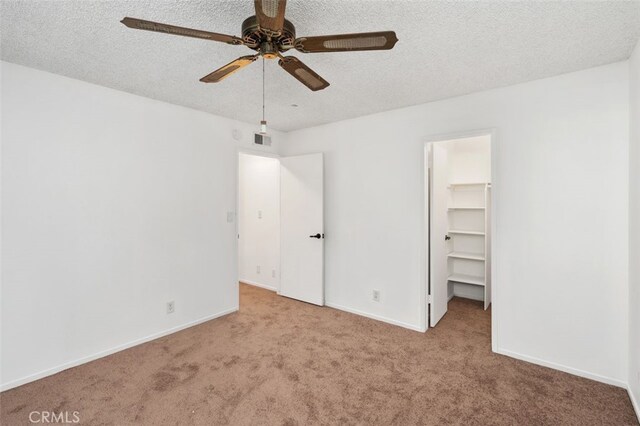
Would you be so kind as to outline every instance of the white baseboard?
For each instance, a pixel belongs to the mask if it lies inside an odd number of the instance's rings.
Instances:
[[[117,346],[94,354],[71,361],[6,383],[0,384],[0,391],[5,391],[28,383],[57,373],[62,371],[115,353],[156,339],[185,329],[229,314],[238,311],[238,306],[230,309],[181,325],[138,339]]]
[[[631,389],[628,385],[627,390],[633,407],[636,415],[639,421],[640,421],[640,406],[639,402],[635,397]]]
[[[522,354],[499,348],[496,353],[517,359],[564,372],[589,379],[627,389],[627,383],[619,380],[600,375],[571,367]]]
[[[242,283],[253,286],[257,287],[276,292],[279,290],[275,287],[244,279],[240,279],[239,282]]]
[[[427,331],[423,327],[391,319],[381,316],[374,314],[369,313],[337,304],[330,302],[325,302],[325,306],[365,317],[409,329],[414,331],[423,332]]]

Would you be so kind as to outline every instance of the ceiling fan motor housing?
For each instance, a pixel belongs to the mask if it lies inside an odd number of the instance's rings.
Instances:
[[[259,26],[257,17],[254,15],[244,20],[242,27],[242,37],[248,47],[261,53],[265,58],[270,59],[277,57],[277,53],[286,51],[293,48],[296,34],[294,25],[289,21],[285,19],[283,29],[280,34],[274,35],[264,31]]]

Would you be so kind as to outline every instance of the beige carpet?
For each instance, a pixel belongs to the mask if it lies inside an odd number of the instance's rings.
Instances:
[[[351,424],[372,425],[446,424],[483,425],[638,425],[625,390],[494,354],[490,350],[490,316],[478,303],[460,299],[450,301],[449,312],[436,328],[422,334],[331,309],[318,307],[276,296],[272,292],[241,285],[241,311],[0,394],[2,426],[28,424],[28,415],[32,410],[79,411],[80,424],[211,425],[216,424],[259,425]]]

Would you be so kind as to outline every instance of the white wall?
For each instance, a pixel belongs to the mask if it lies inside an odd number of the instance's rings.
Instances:
[[[251,145],[253,126],[4,62],[2,66],[2,324],[1,382],[5,389],[154,336],[238,309],[236,223],[227,223],[227,213],[236,209],[237,147]],[[175,313],[166,315],[166,301],[175,301]],[[241,143],[232,139],[233,128],[242,131]]]
[[[289,133],[280,150],[283,155],[325,152],[326,301],[331,304],[417,329],[424,325],[420,304],[425,273],[423,237],[423,140],[428,136],[495,127],[493,191],[497,227],[494,231],[494,283],[493,310],[497,351],[618,385],[627,383],[628,277],[628,63],[622,62],[533,82],[354,119]],[[381,303],[372,302],[370,295],[373,288],[381,290]]]
[[[629,375],[628,380],[631,394],[638,417],[640,418],[640,43],[639,41],[630,60],[630,131],[629,170],[630,188],[629,195],[630,207],[629,211],[630,223],[629,234],[630,238],[629,269],[630,278],[629,305],[630,310],[629,315]]]
[[[482,136],[478,137],[465,138],[448,143],[452,146],[449,157],[450,161],[449,170],[450,175],[449,180],[452,183],[458,183],[491,182],[491,142],[489,136]]]
[[[280,245],[280,164],[278,159],[252,155],[241,154],[239,161],[239,204],[238,215],[239,237],[239,279],[244,282],[277,291],[279,287]]]

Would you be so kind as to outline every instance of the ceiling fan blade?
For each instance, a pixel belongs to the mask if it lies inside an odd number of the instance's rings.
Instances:
[[[280,34],[283,30],[286,5],[286,0],[254,0],[257,19],[260,27],[267,35],[273,35]]]
[[[201,82],[210,83],[215,83],[219,82],[230,75],[242,68],[250,64],[256,60],[259,55],[249,55],[241,57],[218,69],[204,77],[200,79]]]
[[[149,21],[134,18],[126,17],[120,22],[130,28],[151,31],[190,37],[222,42],[234,45],[244,44],[241,38],[233,36],[181,27]]]
[[[290,56],[286,57],[282,57],[279,61],[279,65],[286,71],[306,86],[313,91],[321,90],[329,86],[330,84],[315,72],[295,57]]]
[[[388,50],[393,48],[398,40],[394,31],[384,31],[382,32],[377,32],[346,34],[330,35],[299,38],[295,40],[295,48],[304,53],[329,52],[355,51],[376,50]]]

